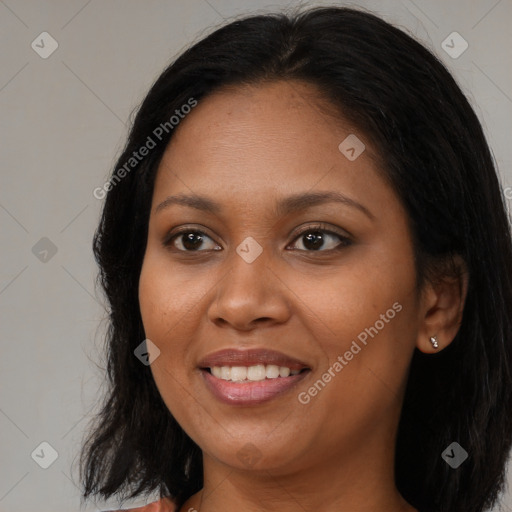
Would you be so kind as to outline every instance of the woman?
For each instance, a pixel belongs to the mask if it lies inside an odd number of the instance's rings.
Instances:
[[[249,17],[224,26],[190,48],[163,72],[140,107],[125,148],[104,191],[105,205],[93,245],[110,309],[108,365],[109,391],[81,455],[83,496],[124,494],[130,498],[158,490],[162,499],[138,510],[153,511],[339,511],[476,512],[490,509],[501,493],[512,434],[512,247],[509,224],[497,174],[478,119],[458,86],[439,60],[412,38],[372,14],[345,8],[315,8],[288,17],[282,14]]]

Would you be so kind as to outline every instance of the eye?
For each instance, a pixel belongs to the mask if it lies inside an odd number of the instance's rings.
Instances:
[[[295,240],[301,240],[304,247],[304,249],[300,248],[298,249],[308,252],[327,252],[335,250],[340,250],[353,242],[346,236],[326,228],[323,224],[315,226],[310,226],[299,233]],[[341,241],[337,244],[330,243],[331,247],[323,250],[319,250],[325,247],[327,240],[335,238]]]
[[[306,248],[297,250],[308,252],[327,252],[341,249],[351,244],[350,238],[342,234],[326,228],[323,224],[313,226],[309,226],[297,235],[294,240],[304,239],[302,245]],[[222,248],[213,241],[212,238],[202,231],[184,227],[176,232],[166,237],[163,241],[164,247],[175,249],[181,252],[202,252],[205,250],[222,250]],[[325,249],[326,242],[330,239],[337,239],[341,242],[329,244],[333,247]],[[200,250],[208,239],[211,243],[211,247],[206,249]]]
[[[169,237],[166,237],[163,242],[164,247],[172,247],[183,252],[199,252],[198,249],[204,243],[206,239],[213,241],[208,235],[201,231],[188,228],[183,228]],[[220,250],[220,248],[217,244],[218,249],[215,248],[211,250]],[[174,242],[175,240],[180,243],[176,244]],[[178,245],[182,247],[177,247]]]

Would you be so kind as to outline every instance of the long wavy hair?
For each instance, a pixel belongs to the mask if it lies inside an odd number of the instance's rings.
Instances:
[[[512,246],[509,219],[497,171],[478,118],[455,80],[436,56],[409,35],[367,11],[336,7],[317,7],[285,13],[246,16],[222,26],[188,48],[162,72],[139,107],[123,151],[113,169],[93,243],[93,251],[100,270],[97,278],[108,301],[108,331],[106,335],[106,380],[108,388],[80,451],[81,502],[93,496],[130,498],[155,492],[172,498],[180,505],[203,487],[202,452],[181,428],[162,400],[149,369],[134,356],[134,350],[145,338],[138,300],[138,282],[145,251],[150,208],[156,170],[173,132],[168,120],[193,98],[199,102],[220,87],[263,83],[278,80],[299,80],[313,86],[330,105],[371,141],[382,162],[382,171],[405,207],[411,224],[418,279],[421,284],[451,269],[438,263],[459,255],[467,265],[469,284],[461,325],[453,343],[438,353],[430,355],[414,350],[397,436],[395,478],[398,490],[409,503],[424,512],[480,512],[493,507],[504,488],[505,471],[512,440]],[[440,455],[454,441],[469,453],[466,461],[453,470]],[[157,145],[128,169],[126,164],[150,137]],[[167,122],[167,130],[154,131]]]

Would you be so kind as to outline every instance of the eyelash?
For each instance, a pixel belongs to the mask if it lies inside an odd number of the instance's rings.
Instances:
[[[333,249],[325,250],[316,250],[318,251],[311,250],[299,249],[299,251],[309,253],[330,253],[341,250],[347,246],[351,245],[352,241],[350,238],[330,229],[326,226],[322,224],[317,224],[319,225],[310,226],[298,233],[295,237],[292,242],[296,241],[306,234],[315,232],[319,232],[326,234],[333,235],[341,240],[340,244]],[[166,236],[163,242],[163,247],[183,253],[194,253],[209,252],[204,250],[198,250],[194,251],[177,249],[173,247],[173,241],[181,235],[193,233],[212,239],[210,236],[203,231],[191,228],[183,227],[185,228],[181,228],[170,236]]]

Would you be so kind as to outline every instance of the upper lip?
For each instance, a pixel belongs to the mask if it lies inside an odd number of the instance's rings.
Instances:
[[[248,349],[244,350],[236,349],[224,349],[208,355],[201,360],[198,365],[201,368],[210,368],[216,366],[250,366],[263,364],[264,365],[274,365],[287,367],[291,370],[300,370],[304,368],[310,368],[307,364],[297,359],[273,350],[263,349]]]

